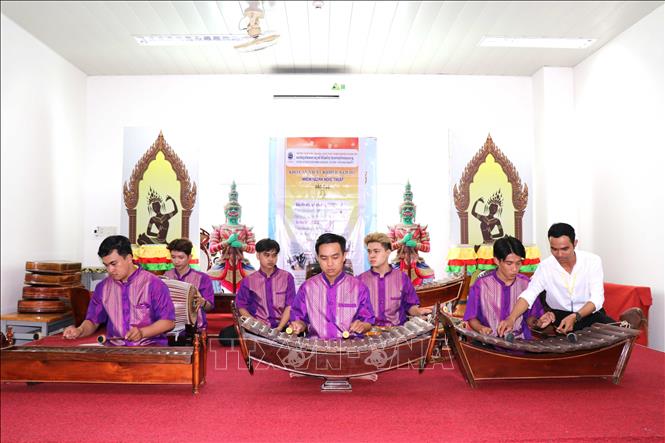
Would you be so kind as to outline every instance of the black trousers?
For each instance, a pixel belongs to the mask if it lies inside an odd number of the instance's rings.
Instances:
[[[235,329],[235,325],[230,325],[232,326],[227,327],[220,331],[219,336],[219,341],[222,346],[238,346],[238,336]]]
[[[608,316],[603,308],[598,311],[588,316],[582,318],[574,324],[574,331],[576,331],[590,326],[595,323],[613,323],[617,321]],[[563,319],[568,316],[573,312],[567,311],[552,309],[551,310],[555,315],[556,320],[555,323],[558,326]]]

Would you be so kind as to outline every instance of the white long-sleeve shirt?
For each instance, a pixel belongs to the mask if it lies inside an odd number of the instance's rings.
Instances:
[[[520,295],[531,307],[541,291],[546,290],[546,302],[553,309],[576,312],[587,302],[593,302],[596,312],[603,307],[604,299],[602,262],[599,256],[585,251],[575,250],[576,256],[576,263],[571,273],[566,272],[553,255],[541,262],[531,279],[528,288]]]

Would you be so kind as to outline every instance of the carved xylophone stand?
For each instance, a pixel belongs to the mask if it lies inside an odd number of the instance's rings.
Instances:
[[[365,375],[346,378],[324,378],[324,382],[321,386],[321,392],[352,392],[352,386],[350,382],[351,379],[356,380],[367,380],[375,383],[378,379],[378,374],[369,374]],[[295,373],[289,373],[290,378],[311,377],[307,375]]]
[[[321,392],[352,392],[352,387],[350,383],[348,378],[341,379],[337,378],[330,379],[326,378],[324,383],[321,386]]]

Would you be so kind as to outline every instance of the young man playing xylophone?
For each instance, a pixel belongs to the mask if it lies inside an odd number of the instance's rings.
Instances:
[[[600,256],[584,251],[576,250],[577,243],[574,228],[567,223],[555,223],[548,229],[548,238],[552,255],[541,262],[533,276],[527,290],[521,294],[511,313],[499,326],[499,333],[510,329],[520,315],[533,305],[541,291],[546,290],[545,302],[552,310],[542,316],[538,326],[542,328],[554,323],[557,332],[566,334],[590,326],[594,323],[614,323],[613,319],[608,316],[603,308],[604,294],[602,262]]]
[[[514,328],[499,333],[498,329],[500,322],[508,317],[522,292],[528,287],[529,279],[525,276],[518,273],[526,255],[525,248],[519,240],[513,237],[507,236],[494,241],[493,249],[494,261],[498,268],[479,277],[471,288],[469,292],[464,318],[472,329],[482,334],[500,336],[512,334],[512,338],[532,339],[529,324],[534,324],[543,313],[543,308],[537,299],[529,310],[514,321]]]
[[[377,326],[395,326],[405,324],[408,315],[415,316],[431,313],[432,308],[419,308],[420,302],[412,283],[408,276],[399,269],[395,269],[387,262],[392,251],[391,240],[386,234],[375,232],[367,235],[364,240],[371,268],[357,277],[369,288],[370,300],[375,313]]]
[[[290,306],[295,296],[295,285],[293,276],[288,272],[277,267],[277,260],[280,249],[279,243],[273,239],[265,238],[256,243],[256,255],[260,265],[259,271],[251,274],[242,280],[236,299],[236,305],[241,315],[248,317],[253,317],[268,325],[281,331],[289,321],[290,311]]]
[[[193,246],[192,242],[184,238],[172,240],[166,247],[170,252],[174,268],[165,272],[164,276],[170,279],[177,280],[189,283],[198,289],[200,296],[196,298],[197,310],[197,328],[207,328],[207,322],[205,312],[211,311],[214,306],[214,296],[212,280],[206,273],[195,270],[190,267],[191,254]]]
[[[325,233],[318,238],[315,247],[318,261],[322,270],[320,274],[306,280],[300,288],[291,307],[291,329],[296,335],[306,330],[308,336],[326,339],[335,338],[348,338],[350,334],[361,334],[369,331],[375,319],[367,288],[359,279],[344,272],[344,264],[346,257],[346,240],[341,236],[331,233]]]
[[[164,333],[175,327],[175,310],[167,285],[156,276],[134,265],[130,241],[126,237],[118,235],[107,237],[98,248],[98,253],[109,275],[96,286],[88,308],[86,318],[78,327],[70,326],[65,329],[63,335],[65,339],[74,339],[94,334],[100,324],[106,323],[106,332],[110,344],[134,346],[139,345],[166,345],[168,341]]]

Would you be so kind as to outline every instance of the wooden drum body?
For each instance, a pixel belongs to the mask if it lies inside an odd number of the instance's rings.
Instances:
[[[70,306],[62,300],[18,300],[18,313],[61,313],[66,311]]]
[[[26,273],[25,276],[24,283],[29,285],[62,286],[81,286],[81,272],[72,272],[74,273],[62,274],[50,274]]]
[[[167,285],[172,300],[174,304],[176,318],[175,321],[176,324],[175,329],[183,329],[185,324],[195,325],[197,320],[196,299],[200,295],[198,289],[189,283],[178,280],[162,278],[162,281]]]
[[[26,271],[43,274],[67,274],[81,272],[81,263],[75,262],[56,260],[50,260],[46,261],[26,261]]]
[[[570,343],[564,335],[540,340],[517,340],[510,342],[498,337],[487,336],[465,329],[459,320],[448,316],[444,316],[444,325],[449,343],[454,352],[459,369],[469,385],[476,388],[476,381],[508,379],[575,378],[592,377],[611,378],[614,384],[618,384],[622,377],[635,340],[639,334],[639,330],[605,324],[596,324],[576,332],[577,342]]]

